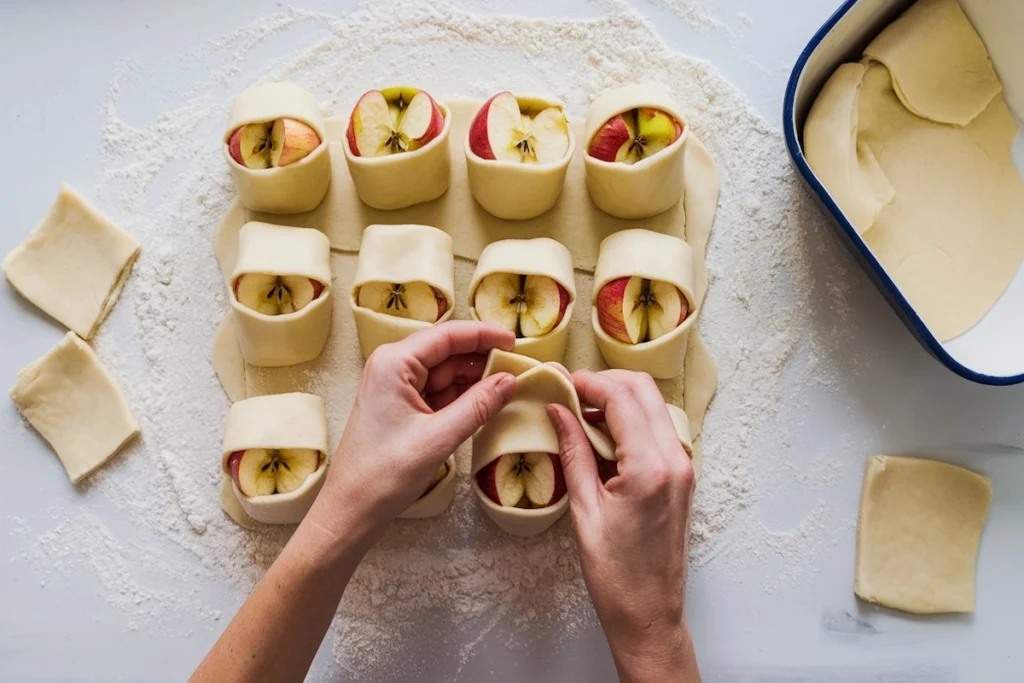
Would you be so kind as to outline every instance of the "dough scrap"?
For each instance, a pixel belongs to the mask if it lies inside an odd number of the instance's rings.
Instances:
[[[73,483],[79,483],[106,462],[140,432],[139,427],[117,384],[91,348],[73,332],[68,332],[63,339],[44,356],[20,370],[10,394],[18,409],[28,421],[53,448]]]
[[[983,42],[956,0],[918,0],[898,19],[881,32],[864,50],[865,58],[880,62],[888,68],[892,76],[894,90],[904,107],[918,116],[939,123],[966,126],[979,116],[1002,91],[1002,84],[996,74]]]
[[[858,140],[859,128],[859,96],[866,68],[863,64],[842,64],[828,80],[813,104],[805,123],[804,142],[808,163],[859,234],[863,234],[874,225],[882,211],[895,198],[895,191],[870,148]]]
[[[49,212],[23,243],[8,254],[3,263],[4,273],[13,287],[44,312],[87,340],[91,338],[117,302],[123,286],[140,251],[140,245],[134,238],[103,215],[90,203],[66,183],[62,183],[57,197]]]
[[[364,230],[354,279],[349,292],[349,302],[357,329],[361,353],[365,359],[380,345],[398,341],[435,323],[397,317],[359,306],[357,300],[359,288],[370,282],[405,283],[417,281],[425,282],[444,294],[448,302],[448,308],[437,323],[452,319],[455,307],[454,266],[453,245],[451,237],[442,230],[424,225],[372,225]]]
[[[863,238],[934,335],[944,342],[972,328],[991,308],[1015,276],[1024,256],[1024,185],[1010,155],[1018,129],[1002,97],[996,97],[986,109],[963,129],[935,123],[914,115],[899,102],[886,68],[872,63],[865,75],[859,102],[860,141],[873,151],[895,191],[895,197]]]
[[[868,460],[861,497],[857,534],[855,592],[861,599],[913,613],[973,612],[975,607],[975,568],[981,536],[991,502],[991,483],[988,478],[957,466],[925,459],[875,454]]]
[[[231,480],[231,488],[238,503],[247,515],[256,521],[268,524],[297,524],[305,516],[323,485],[330,454],[328,449],[325,405],[318,396],[297,392],[256,397],[234,403],[228,413],[221,452],[221,468],[224,475],[230,479],[228,460],[231,453],[256,448],[279,449],[310,449],[319,451],[323,455],[319,468],[308,477],[299,488],[288,493],[278,493],[264,496],[246,497]],[[239,516],[230,499],[226,505],[222,495],[222,507],[233,520]]]

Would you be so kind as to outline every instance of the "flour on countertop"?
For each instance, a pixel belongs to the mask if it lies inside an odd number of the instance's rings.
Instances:
[[[841,268],[822,275],[809,267],[811,252],[836,246],[808,233],[818,218],[788,165],[782,137],[713,66],[670,50],[652,24],[625,3],[604,0],[604,15],[593,19],[534,19],[467,13],[443,2],[407,2],[396,8],[368,4],[344,17],[286,8],[154,67],[126,60],[112,79],[102,142],[104,175],[89,195],[144,244],[142,254],[114,314],[97,339],[97,351],[121,384],[142,427],[142,437],[82,487],[83,508],[96,499],[114,508],[141,536],[125,539],[92,514],[76,512],[25,544],[19,560],[31,563],[44,581],[90,566],[132,628],[160,628],[159,614],[193,612],[214,622],[219,615],[192,589],[173,590],[175,583],[228,583],[241,594],[250,590],[290,536],[288,529],[241,530],[225,518],[218,505],[220,439],[228,405],[210,366],[210,342],[227,304],[213,251],[213,232],[234,195],[218,142],[233,95],[257,81],[294,79],[318,95],[325,111],[344,116],[363,90],[384,84],[411,81],[442,99],[458,96],[484,97],[502,88],[550,93],[564,100],[571,115],[583,117],[590,97],[605,88],[633,80],[664,81],[679,95],[694,132],[708,146],[721,171],[722,197],[708,256],[711,285],[699,326],[719,369],[720,389],[703,426],[704,472],[693,511],[693,572],[717,570],[741,562],[781,560],[783,569],[766,579],[765,590],[806,579],[804,560],[824,538],[820,500],[791,529],[769,530],[757,517],[758,495],[784,481],[787,441],[798,407],[785,403],[787,385],[832,385],[828,354],[817,354],[842,327],[847,293]],[[456,500],[447,514],[434,520],[397,522],[356,572],[334,622],[335,662],[360,680],[392,680],[406,663],[399,657],[430,623],[432,656],[467,662],[486,635],[515,644],[542,632],[558,643],[597,623],[583,583],[567,517],[542,536],[524,541],[501,534],[490,524],[468,490],[464,461]],[[153,67],[191,69],[199,61],[212,65],[188,91],[160,95],[179,104],[150,120],[130,121],[123,104],[126,94],[154,87]],[[250,59],[267,43],[298,30],[311,37],[305,47],[259,68]],[[662,4],[703,28],[722,25],[695,0],[663,0]],[[836,321],[805,339],[797,334],[825,305]],[[144,556],[154,575],[133,576],[124,558]],[[143,543],[142,538],[156,537],[170,543]]]

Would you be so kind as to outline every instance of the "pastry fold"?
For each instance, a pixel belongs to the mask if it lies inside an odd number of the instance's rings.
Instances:
[[[427,493],[412,504],[403,512],[397,516],[402,519],[421,519],[441,515],[450,505],[455,495],[455,460],[454,455],[450,455],[446,462],[448,469],[446,476]]]
[[[518,536],[533,536],[546,530],[564,514],[568,505],[568,493],[550,507],[538,509],[525,509],[501,506],[491,500],[480,488],[476,476],[483,468],[505,454],[540,452],[558,455],[559,451],[558,438],[546,412],[546,405],[554,403],[564,405],[574,412],[597,454],[606,459],[615,460],[614,446],[607,436],[584,419],[580,402],[567,371],[559,365],[539,362],[531,358],[498,350],[492,350],[482,377],[487,377],[500,372],[508,372],[518,377],[519,383],[516,395],[500,412],[474,435],[472,445],[471,486],[489,517],[505,532]]]
[[[453,239],[443,230],[423,225],[370,225],[363,233],[356,270],[349,299],[355,321],[362,355],[365,359],[380,345],[398,341],[420,330],[435,324],[381,313],[358,305],[359,288],[370,282],[401,284],[424,281],[445,296],[448,304],[447,309],[437,322],[449,321],[455,311]]]
[[[633,84],[608,91],[597,98],[590,106],[585,125],[585,143],[588,150],[596,134],[605,123],[616,116],[632,109],[649,107],[661,110],[672,116],[683,127],[679,137],[666,148],[634,164],[599,160],[585,152],[584,159],[588,190],[595,205],[604,212],[616,217],[626,219],[647,218],[666,211],[679,201],[683,192],[684,155],[683,151],[689,128],[674,97],[660,86]]]
[[[292,365],[312,360],[319,356],[330,333],[332,309],[332,281],[329,239],[317,229],[278,226],[259,222],[249,222],[239,231],[238,256],[229,284],[229,291],[234,317],[234,325],[240,349],[246,362],[253,366],[274,367]],[[278,315],[268,315],[255,311],[238,301],[235,285],[239,277],[247,274],[259,274],[289,276],[303,276],[320,283],[324,288],[318,297],[297,312]]]
[[[297,524],[305,516],[323,485],[328,459],[327,426],[324,403],[318,396],[302,393],[291,393],[255,397],[234,403],[228,413],[222,447],[221,468],[239,505],[252,520],[268,524]],[[309,449],[318,451],[321,455],[320,465],[299,488],[292,492],[250,497],[244,495],[231,478],[228,462],[231,453],[255,448],[272,449]],[[237,522],[238,513],[233,504],[225,505],[222,495],[222,507]]]
[[[314,96],[297,84],[284,82],[259,85],[246,89],[235,98],[223,138],[223,150],[241,201],[249,210],[277,214],[298,213],[313,210],[322,201],[329,188],[331,179],[330,146],[327,141],[324,122]],[[294,119],[311,127],[320,138],[321,144],[304,158],[286,166],[263,169],[251,169],[236,162],[230,155],[229,142],[232,135],[239,127],[252,123],[270,122],[281,118]]]
[[[566,289],[570,298],[569,303],[561,320],[551,332],[539,337],[523,337],[516,340],[514,351],[543,362],[555,361],[560,362],[563,358],[567,342],[569,326],[576,300],[576,292],[572,256],[565,246],[550,237],[529,239],[508,239],[489,244],[481,254],[469,288],[468,301],[472,318],[479,321],[474,302],[478,286],[486,276],[496,273],[509,273],[525,275],[540,275],[549,277]]]
[[[683,373],[685,355],[689,333],[697,318],[698,306],[695,295],[694,258],[692,249],[685,241],[673,236],[641,229],[632,229],[614,233],[602,241],[594,277],[594,298],[607,283],[620,278],[636,276],[671,283],[683,293],[689,306],[689,313],[686,319],[672,331],[654,340],[635,344],[624,343],[609,336],[600,325],[596,303],[592,310],[592,325],[601,354],[609,367],[645,372],[658,379],[670,379]]]

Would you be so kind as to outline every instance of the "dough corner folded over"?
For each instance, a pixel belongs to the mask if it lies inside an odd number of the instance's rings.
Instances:
[[[975,568],[981,536],[991,502],[991,481],[986,477],[954,465],[926,459],[900,456],[877,455],[870,457],[865,470],[858,520],[854,593],[864,600],[912,613],[926,614],[935,613],[973,612],[975,605]]]
[[[61,341],[41,358],[24,367],[18,374],[10,395],[17,408],[28,421],[53,448],[72,482],[76,484],[94,472],[139,433],[140,429],[115,381],[89,346],[73,332],[68,332]]]

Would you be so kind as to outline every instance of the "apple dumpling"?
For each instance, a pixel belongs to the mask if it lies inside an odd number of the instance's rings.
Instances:
[[[481,106],[471,123],[465,146],[469,185],[475,200],[489,213],[501,219],[520,220],[538,217],[553,207],[561,192],[566,172],[575,148],[574,136],[561,103],[537,97],[518,96],[506,91],[494,95]]]
[[[331,178],[329,147],[325,140],[325,127],[315,100],[310,93],[294,83],[271,83],[246,89],[235,100],[224,136],[224,151],[242,202],[250,210],[277,214],[309,211],[316,207],[326,194]]]
[[[455,462],[452,454],[439,468],[433,479],[419,499],[398,516],[404,519],[418,519],[436,516],[444,512],[449,506],[454,498],[455,488]]]
[[[541,361],[560,361],[564,355],[570,321],[576,296],[572,259],[567,247],[550,238],[501,240],[488,245],[481,254],[470,286],[469,303],[472,318],[513,331],[517,338],[515,351]]]
[[[277,226],[258,222],[249,222],[239,232],[237,262],[230,281],[230,292],[236,336],[244,359],[251,365],[268,367],[291,365],[313,360],[321,353],[330,331],[332,308],[330,299],[332,294],[329,239],[316,229]]]
[[[631,229],[612,234],[602,242],[595,272],[592,322],[600,351],[609,367],[646,372],[659,379],[675,377],[682,373],[688,333],[696,316],[692,249],[685,241],[672,236],[640,229]]]
[[[291,393],[250,398],[233,404],[228,414],[222,450],[222,471],[230,481],[234,495],[244,512],[252,519],[269,524],[296,524],[303,518],[320,490],[327,464],[327,430],[324,403],[319,397],[302,393]]]
[[[372,208],[383,210],[398,209],[433,200],[442,195],[448,188],[450,172],[450,157],[447,143],[451,120],[448,109],[425,91],[410,87],[392,87],[379,90],[372,90],[361,96],[353,109],[346,132],[345,151],[347,163],[360,200]]]
[[[589,109],[585,127],[587,145],[584,160],[588,188],[593,201],[602,211],[619,218],[634,219],[651,217],[670,208],[679,201],[683,190],[683,150],[688,128],[671,95],[655,85],[630,85],[609,91],[597,98]]]
[[[484,373],[484,377],[500,372],[509,372],[520,378],[516,396],[490,421],[473,436],[472,447],[471,485],[485,511],[501,529],[516,536],[533,536],[547,529],[565,513],[568,504],[563,473],[557,454],[559,449],[557,436],[546,412],[546,406],[553,403],[565,405],[576,414],[596,453],[606,459],[614,459],[614,446],[606,435],[584,420],[580,402],[566,370],[555,363],[542,363],[521,355],[496,350],[491,352]]]
[[[454,260],[452,239],[447,233],[436,228],[418,225],[372,225],[364,231],[350,299],[362,353],[367,358],[379,345],[400,340],[419,330],[452,317],[454,304]]]

